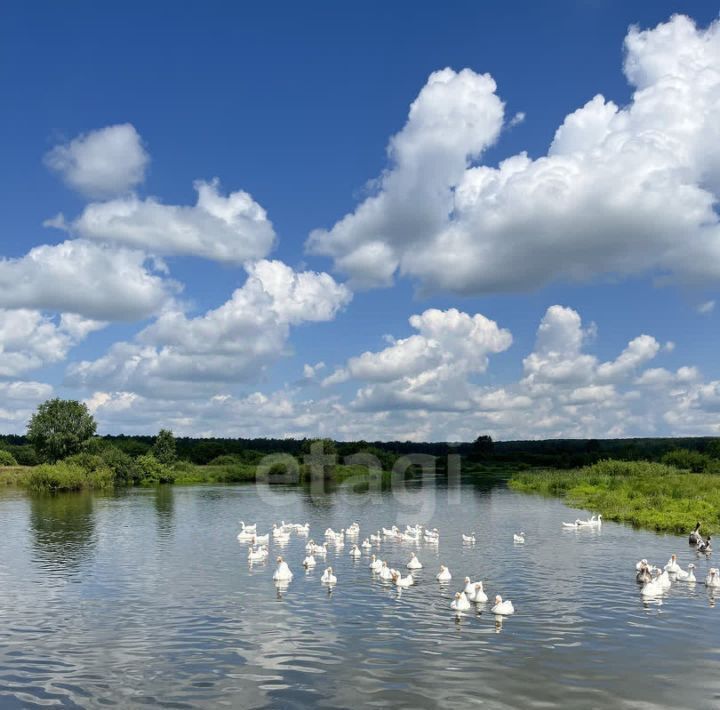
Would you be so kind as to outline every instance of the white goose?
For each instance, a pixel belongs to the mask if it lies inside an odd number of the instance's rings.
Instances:
[[[513,535],[513,542],[516,544],[524,544],[525,542],[525,534],[526,533],[522,532],[521,533]]]
[[[293,574],[289,568],[287,564],[282,557],[277,557],[277,567],[273,575],[273,580],[281,582],[288,582],[292,580]]]
[[[355,559],[361,557],[362,553],[360,549],[355,543],[350,550],[349,555]]]
[[[390,581],[392,578],[392,573],[390,569],[387,565],[387,561],[383,561],[379,574],[380,579],[384,581]]]
[[[653,579],[642,587],[641,594],[644,598],[653,598],[661,596],[665,592],[663,585],[660,580],[659,572]]]
[[[472,593],[470,595],[466,595],[471,601],[479,604],[484,603],[488,601],[488,597],[484,590],[482,581],[481,581],[474,584],[474,588]]]
[[[255,532],[247,532],[243,529],[237,536],[237,540],[240,542],[252,542],[255,538]]]
[[[326,542],[321,545],[314,544],[311,554],[322,557],[327,557],[328,545]]]
[[[315,547],[315,541],[311,539],[305,546],[305,551],[308,553],[312,553]]]
[[[684,582],[689,583],[694,583],[697,581],[694,572],[695,565],[693,563],[689,563],[687,571],[681,569],[677,574],[677,579]]]
[[[441,564],[440,571],[436,576],[436,579],[441,582],[448,582],[452,580],[452,576],[449,570],[446,566],[442,565]]]
[[[451,603],[451,609],[458,612],[466,611],[471,609],[471,603],[467,598],[464,592],[459,592],[455,594],[455,598]]]
[[[257,525],[256,524],[248,525],[246,525],[243,520],[239,521],[241,527],[241,531],[244,532],[251,534],[255,534],[256,532]]]
[[[254,548],[249,548],[248,553],[248,562],[258,562],[263,561],[267,558],[268,554],[267,550],[264,548],[252,549]]]
[[[395,571],[392,578],[395,585],[398,587],[406,588],[411,586],[414,584],[414,580],[412,574],[408,574],[404,579],[399,572]]]
[[[491,612],[497,615],[510,615],[514,613],[514,606],[510,600],[503,600],[501,595],[496,595],[495,599],[495,603],[491,610]]]
[[[378,530],[376,534],[371,534],[369,537],[370,542],[373,543],[379,543],[382,541],[382,537],[379,530]]]
[[[411,559],[407,564],[407,568],[413,570],[422,569],[423,565],[422,564],[417,557],[415,553],[412,553]]]
[[[670,559],[664,568],[668,573],[672,574],[676,574],[683,570],[678,563],[676,554],[672,554]]]
[[[472,582],[470,578],[466,576],[464,579],[464,585],[465,583],[464,590],[463,590],[466,595],[470,595],[474,590],[474,582]]]
[[[469,535],[462,534],[462,542],[465,543],[475,543],[476,541],[475,533],[474,532]]]
[[[379,559],[374,555],[372,555],[371,562],[369,566],[373,573],[377,573],[381,570],[383,565],[383,561]]]
[[[360,546],[364,549],[371,549],[372,545],[368,538],[367,538],[366,539],[365,538]]]
[[[317,563],[313,555],[309,554],[304,558],[303,562],[303,566],[307,569],[315,567]]]
[[[711,568],[706,578],[705,583],[708,588],[716,589],[720,587],[720,574],[718,568]]]
[[[337,584],[337,577],[333,573],[332,567],[328,567],[324,572],[321,578],[321,583],[331,586]]]

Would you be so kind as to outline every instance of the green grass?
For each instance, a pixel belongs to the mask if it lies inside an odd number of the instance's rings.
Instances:
[[[85,489],[97,489],[112,488],[114,479],[112,471],[108,468],[95,470],[91,472],[76,464],[69,464],[62,461],[55,464],[46,464],[34,467],[24,483],[32,492],[44,492],[77,491]]]
[[[251,482],[255,480],[255,466],[247,464],[238,463],[221,465],[206,465],[202,466],[183,462],[175,467],[175,485],[181,485],[221,483]]]
[[[26,485],[28,479],[34,468],[27,466],[2,466],[0,469],[0,486],[5,485],[14,485],[19,486]]]
[[[702,521],[704,533],[716,533],[720,528],[720,476],[687,472],[667,465],[642,461],[632,462],[608,460],[580,469],[568,471],[544,471],[517,473],[507,483],[512,490],[561,497],[570,505],[601,513],[605,519],[659,531],[678,533],[690,532],[696,521]]]

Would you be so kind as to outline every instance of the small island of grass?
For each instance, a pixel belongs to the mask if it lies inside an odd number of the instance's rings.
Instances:
[[[604,460],[579,469],[525,472],[514,474],[508,482],[510,488],[517,491],[560,497],[569,505],[587,509],[601,514],[605,519],[663,532],[684,533],[692,529],[696,521],[702,521],[704,533],[713,533],[720,529],[720,476],[708,473],[695,473],[660,462]]]

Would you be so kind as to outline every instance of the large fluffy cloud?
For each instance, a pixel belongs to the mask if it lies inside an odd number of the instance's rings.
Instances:
[[[106,354],[96,360],[77,363],[68,368],[68,383],[95,388],[110,388],[155,396],[190,397],[217,390],[218,386],[257,380],[270,364],[286,353],[290,326],[308,322],[331,320],[339,309],[349,302],[351,295],[347,288],[337,283],[328,274],[311,272],[297,273],[280,261],[261,261],[248,266],[248,279],[225,304],[201,316],[190,318],[182,311],[167,310],[152,324],[139,333],[133,342],[115,343]]]
[[[33,248],[25,256],[15,259],[0,259],[0,308],[17,309],[25,308],[77,314],[92,320],[131,320],[144,318],[160,310],[179,289],[178,284],[164,277],[142,251],[112,248],[80,240],[69,240],[57,245],[44,245]]]
[[[350,378],[370,383],[357,394],[356,407],[368,409],[406,408],[425,409],[467,409],[473,406],[469,398],[467,377],[472,374],[484,372],[488,364],[488,354],[505,351],[513,343],[510,332],[498,327],[497,323],[479,314],[472,316],[454,309],[446,310],[430,309],[410,318],[410,324],[419,333],[404,339],[393,339],[390,346],[378,352],[366,352],[349,360],[345,367],[337,370],[323,382],[327,386]]]
[[[62,314],[58,320],[40,312],[26,309],[10,310],[0,309],[0,377],[14,377],[47,364],[59,362],[65,359],[70,349],[87,336],[90,332],[104,327],[105,323],[86,319],[72,314]]]
[[[149,157],[135,128],[130,124],[121,124],[107,127],[84,134],[65,144],[56,146],[45,157],[46,164],[54,171],[60,174],[65,182],[74,189],[90,197],[106,197],[124,193],[143,181]]]
[[[83,238],[138,248],[160,255],[192,255],[229,263],[241,263],[266,256],[272,248],[275,240],[274,231],[264,209],[245,191],[236,191],[225,196],[219,192],[219,181],[196,181],[197,201],[194,206],[166,205],[152,198],[142,199],[133,194],[108,201],[88,205],[83,212],[69,227],[72,233]]]
[[[396,270],[417,277],[425,288],[468,293],[532,289],[555,279],[583,280],[610,273],[624,275],[648,272],[665,277],[695,281],[720,277],[720,227],[713,207],[720,193],[720,23],[699,30],[687,17],[678,16],[648,32],[631,29],[626,39],[625,73],[635,93],[624,109],[599,95],[564,119],[546,156],[533,160],[524,153],[507,158],[496,167],[471,164],[484,147],[497,138],[503,108],[491,77],[447,70],[432,75],[412,106],[407,125],[390,143],[391,166],[379,181],[379,190],[329,230],[314,231],[307,244],[311,251],[333,257],[336,267],[366,286],[390,283]]]
[[[329,231],[317,230],[310,236],[309,247],[312,252],[334,256],[338,268],[350,274],[355,282],[364,285],[388,285],[407,252],[426,242],[443,229],[453,208],[452,189],[465,170],[469,159],[479,156],[497,137],[502,126],[503,104],[495,93],[496,86],[490,75],[479,75],[468,69],[458,72],[446,69],[434,73],[411,106],[406,126],[391,139],[388,152],[394,166],[378,180],[378,193],[370,197]]]

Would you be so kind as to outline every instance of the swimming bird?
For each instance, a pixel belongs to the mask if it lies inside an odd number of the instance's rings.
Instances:
[[[707,587],[715,589],[720,588],[720,574],[717,568],[711,568],[706,578],[705,583]]]
[[[240,530],[242,531],[237,535],[237,540],[240,542],[252,542],[255,537],[255,532],[248,532],[244,530]]]
[[[701,523],[702,522],[698,521],[694,529],[689,536],[689,545],[697,545],[702,539],[700,533]]]
[[[526,533],[522,532],[521,533],[513,535],[513,542],[517,544],[524,544],[525,542],[525,534]]]
[[[475,533],[474,532],[469,535],[462,534],[462,542],[465,543],[475,543],[476,541]]]
[[[576,519],[573,523],[570,523],[562,522],[562,526],[565,528],[579,528],[582,522],[580,519]]]
[[[697,551],[703,553],[708,553],[712,552],[711,540],[711,536],[707,536],[707,540],[700,540],[697,546]]]
[[[695,564],[689,563],[687,571],[681,569],[677,574],[677,579],[684,582],[689,583],[696,583],[696,578],[694,572]]]
[[[278,557],[276,561],[277,561],[277,567],[273,575],[273,580],[276,581],[288,581],[288,582],[292,580],[293,575],[287,564],[282,557]]]
[[[379,559],[374,555],[372,555],[372,560],[369,566],[373,573],[379,573],[383,565],[383,561]]]
[[[441,582],[447,582],[451,580],[452,576],[449,570],[446,566],[442,565],[441,564],[440,571],[436,576],[436,579]]]
[[[376,534],[371,534],[369,537],[370,542],[373,543],[378,543],[382,541],[382,538],[380,532],[378,530]]]
[[[407,568],[412,570],[417,569],[422,569],[423,565],[422,564],[413,552],[411,558],[407,564]]]
[[[393,581],[396,586],[406,588],[414,584],[414,579],[411,573],[404,578],[403,578],[399,572],[395,571],[394,570],[392,578]]]
[[[337,577],[333,573],[332,567],[328,567],[324,572],[321,578],[321,583],[328,585],[333,585],[337,584]]]
[[[315,543],[313,539],[312,539],[306,544],[305,549],[305,551],[309,553],[313,552],[313,550],[315,547]]]
[[[637,568],[636,581],[640,584],[646,584],[653,580],[650,572],[650,568],[646,560],[643,560],[639,567]]]
[[[370,542],[368,538],[365,538],[360,546],[364,549],[370,549],[372,548],[372,544]]]
[[[510,600],[503,601],[502,596],[497,594],[495,598],[495,603],[491,610],[491,612],[497,615],[510,615],[514,613],[514,606]]]
[[[357,558],[361,557],[362,553],[361,551],[356,544],[354,544],[349,552],[349,555],[354,558]]]
[[[471,594],[474,590],[474,582],[472,582],[470,578],[466,576],[464,579],[464,582],[465,586],[463,591],[464,591],[466,595],[467,595]]]
[[[451,603],[451,609],[457,612],[466,611],[471,609],[471,604],[467,598],[464,592],[459,592],[455,594],[455,598]]]
[[[657,576],[642,587],[641,591],[641,595],[646,598],[654,598],[662,595],[665,590],[659,579],[660,575],[658,573]]]
[[[266,548],[262,548],[254,549],[251,547],[248,551],[248,562],[256,562],[263,561],[268,557],[268,553]]]
[[[484,590],[482,581],[473,584],[474,589],[471,594],[467,595],[469,600],[476,603],[484,603],[488,601],[488,597]]]
[[[302,535],[306,535],[309,534],[309,530],[310,528],[309,523],[306,522],[305,524],[296,524],[295,526],[295,530],[298,534]]]
[[[328,543],[324,543],[321,545],[314,544],[312,551],[313,555],[316,555],[324,558],[327,554],[328,548]]]
[[[664,568],[668,573],[673,574],[677,574],[682,569],[678,563],[676,554],[672,554],[670,559]]]
[[[387,565],[387,561],[383,561],[379,574],[380,578],[384,581],[390,581],[392,578],[392,573],[390,569]]]
[[[256,533],[256,530],[257,524],[247,525],[242,520],[238,522],[240,523],[242,532],[252,533],[252,534]]]

